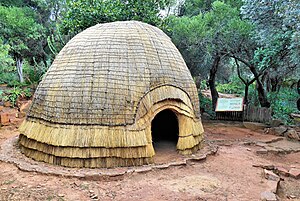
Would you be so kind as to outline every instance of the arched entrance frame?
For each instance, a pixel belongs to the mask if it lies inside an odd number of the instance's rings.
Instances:
[[[178,137],[178,141],[176,147],[179,152],[183,154],[191,154],[198,149],[203,139],[202,135],[203,129],[200,118],[196,118],[191,101],[188,95],[181,89],[174,86],[168,85],[164,85],[154,89],[149,92],[141,99],[136,115],[136,120],[135,127],[141,129],[141,130],[145,129],[148,143],[152,145],[151,124],[152,121],[157,114],[162,111],[168,109],[174,112],[177,117],[178,121],[179,132]]]

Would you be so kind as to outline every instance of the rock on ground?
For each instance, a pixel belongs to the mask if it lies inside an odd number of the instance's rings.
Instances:
[[[254,122],[243,122],[243,124],[245,127],[254,131],[266,128],[267,126],[266,124]]]
[[[262,192],[261,195],[261,200],[264,201],[277,201],[277,198],[275,194],[271,192]]]

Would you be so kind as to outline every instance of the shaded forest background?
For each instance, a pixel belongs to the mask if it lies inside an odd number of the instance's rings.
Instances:
[[[207,0],[188,0],[182,1],[166,0],[22,0],[0,0],[0,85],[0,98],[1,102],[10,101],[13,107],[20,98],[30,98],[39,82],[63,46],[74,36],[81,31],[98,23],[126,20],[139,20],[157,26],[168,34],[183,56],[195,80],[199,93],[201,107],[212,116],[220,92],[243,96],[246,104],[264,107],[271,107],[273,112],[273,118],[281,119],[286,123],[294,123],[289,114],[299,112],[297,107],[300,73],[299,63],[300,59],[300,4],[298,0],[225,0],[221,1]],[[200,91],[210,89],[212,100],[202,95]]]

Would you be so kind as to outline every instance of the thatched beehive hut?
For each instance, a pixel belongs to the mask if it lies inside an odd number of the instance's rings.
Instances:
[[[26,119],[20,127],[20,135],[19,142],[22,152],[27,156],[36,160],[71,167],[109,167],[139,165],[151,163],[155,152],[152,142],[152,121],[160,113],[167,110],[175,115],[178,125],[174,125],[179,131],[173,135],[178,135],[177,151],[188,154],[198,149],[203,138],[203,130],[200,118],[198,97],[195,85],[188,69],[181,55],[169,38],[160,29],[144,23],[135,21],[127,21],[101,24],[91,27],[80,33],[70,40],[57,56],[50,68],[36,90],[32,105]]]

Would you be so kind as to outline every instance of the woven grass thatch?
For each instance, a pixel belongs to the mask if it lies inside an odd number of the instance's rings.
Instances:
[[[179,127],[179,136],[177,146],[178,151],[185,154],[189,154],[198,149],[201,144],[203,131],[199,111],[199,102],[195,85],[188,69],[181,55],[169,38],[160,29],[144,23],[134,21],[116,22],[96,25],[76,35],[60,52],[36,90],[32,105],[26,119],[20,127],[20,138],[19,142],[22,152],[33,159],[70,167],[108,167],[150,164],[155,153],[152,143],[151,122],[157,113],[166,109],[172,110],[177,116]]]

